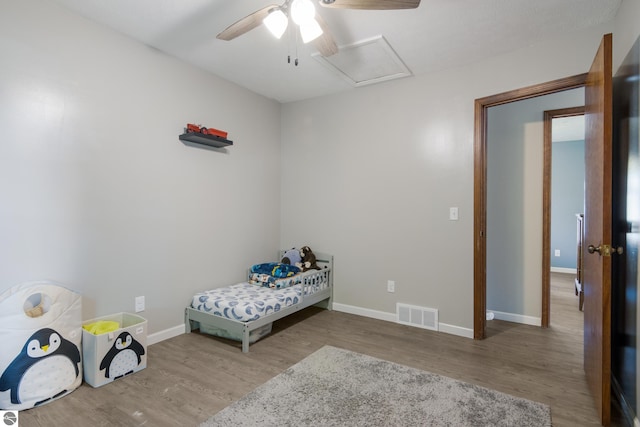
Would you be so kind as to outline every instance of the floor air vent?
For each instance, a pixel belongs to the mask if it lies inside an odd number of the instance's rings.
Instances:
[[[438,331],[438,309],[415,306],[405,304],[397,303],[397,323]]]

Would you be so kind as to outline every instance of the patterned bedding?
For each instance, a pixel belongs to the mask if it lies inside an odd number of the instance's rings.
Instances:
[[[302,300],[302,290],[304,286],[305,295],[311,295],[321,290],[326,289],[328,285],[327,281],[322,279],[325,275],[319,274],[309,280],[305,280],[306,284],[297,284],[286,288],[276,289],[246,282],[198,293],[193,296],[191,307],[198,310],[222,317],[244,322],[253,321],[284,308],[297,304]]]
[[[239,321],[252,321],[288,306],[299,303],[301,295],[301,285],[276,290],[244,282],[241,283],[196,294],[193,298],[192,307],[201,311]]]

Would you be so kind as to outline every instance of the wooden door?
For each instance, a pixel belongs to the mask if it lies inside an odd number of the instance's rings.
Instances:
[[[584,367],[588,383],[603,425],[608,426],[610,422],[611,324],[611,222],[612,202],[611,198],[612,180],[612,35],[607,33],[603,38],[587,77],[585,89],[585,230],[584,245],[586,249],[584,260]]]

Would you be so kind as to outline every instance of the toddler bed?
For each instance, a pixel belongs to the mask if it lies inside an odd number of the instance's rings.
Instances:
[[[242,341],[242,351],[246,354],[249,350],[249,344],[269,333],[273,322],[312,305],[321,303],[326,308],[330,309],[333,289],[332,269],[333,265],[333,255],[315,252],[319,270],[310,270],[285,278],[276,278],[267,274],[248,272],[248,281],[195,294],[190,304],[185,310],[185,325],[187,334],[197,328],[202,332]],[[280,260],[285,252],[280,252]]]

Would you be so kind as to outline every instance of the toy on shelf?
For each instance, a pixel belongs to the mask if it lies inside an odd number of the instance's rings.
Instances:
[[[228,135],[228,132],[224,131],[214,128],[209,128],[199,125],[189,123],[185,129],[185,133],[199,133],[207,135],[214,135],[224,139],[226,139]]]

